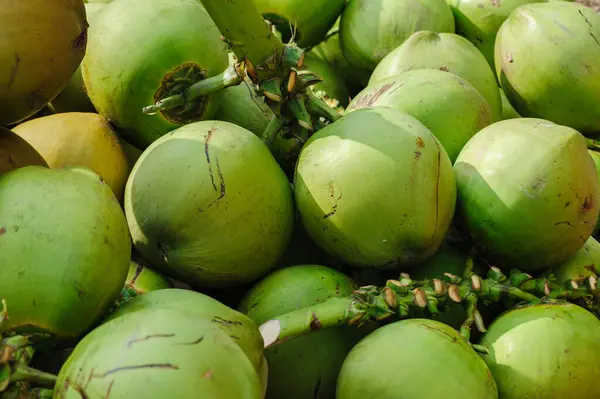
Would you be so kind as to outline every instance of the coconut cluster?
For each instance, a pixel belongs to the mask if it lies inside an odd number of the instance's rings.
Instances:
[[[57,398],[371,399],[442,399],[597,399],[600,374],[600,244],[597,239],[600,216],[600,15],[583,4],[568,1],[512,0],[2,0],[0,12],[0,398]]]

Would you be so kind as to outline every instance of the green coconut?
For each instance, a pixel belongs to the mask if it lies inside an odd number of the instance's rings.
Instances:
[[[499,29],[502,24],[517,7],[530,3],[546,2],[548,0],[446,0],[450,7],[454,15],[456,23],[456,33],[466,38],[474,44],[481,52],[485,57],[492,68],[494,67],[494,48],[496,36]]]
[[[35,165],[48,167],[46,162],[36,149],[14,132],[0,126],[0,175],[18,168],[31,165]]]
[[[346,2],[345,0],[330,0],[326,1],[318,0],[250,0],[257,8],[264,18],[271,21],[282,35],[282,41],[287,42],[293,38],[296,43],[301,47],[307,47],[316,45],[324,39],[328,31],[333,25],[341,12]]]
[[[423,31],[414,33],[403,44],[392,51],[380,62],[371,75],[369,85],[381,80],[391,77],[403,72],[415,69],[438,69],[450,72],[469,82],[488,102],[492,111],[493,122],[501,119],[502,107],[498,86],[494,73],[484,57],[475,46],[466,39],[453,33],[440,33]]]
[[[336,399],[360,399],[364,398],[425,399],[454,398],[469,399],[498,399],[498,393],[495,381],[483,360],[472,348],[468,341],[454,329],[440,322],[424,319],[411,319],[392,323],[376,330],[364,338],[353,348],[344,362],[339,376]]]
[[[115,1],[107,5],[91,26],[88,47],[81,69],[87,93],[98,113],[108,117],[126,140],[142,150],[164,134],[187,123],[213,117],[217,107],[212,96],[204,96],[198,99],[185,110],[180,108],[151,115],[142,114],[143,107],[150,105],[178,90],[175,83],[179,79],[188,84],[219,74],[228,67],[228,52],[218,29],[199,1],[145,0],[129,0],[125,1]]]
[[[67,1],[59,0],[3,0],[0,9],[0,74],[2,81],[0,88],[0,126],[19,122],[34,114],[42,108],[63,89],[83,59],[86,48],[87,34],[86,12],[82,0]]]
[[[118,297],[126,279],[131,251],[131,245],[125,216],[112,191],[97,174],[86,168],[72,168],[50,169],[38,166],[28,166],[3,174],[0,178],[0,271],[0,292],[6,301],[9,318],[0,324],[0,333],[15,332],[56,339],[77,339],[104,314]]]
[[[309,139],[300,154],[294,179],[295,198],[302,222],[311,238],[323,249],[351,266],[387,269],[422,261],[435,253],[442,243],[453,218],[456,196],[456,187],[451,162],[444,148],[431,132],[419,121],[406,113],[387,107],[375,107],[357,110],[320,130]]]
[[[56,112],[60,113],[73,112],[96,112],[96,111],[87,94],[85,88],[81,70],[81,66],[79,66],[64,89],[53,99],[51,103]],[[88,24],[92,26],[100,13],[107,5],[108,1],[93,3],[89,2],[85,4],[86,15]]]
[[[190,397],[229,399],[262,399],[259,379],[250,361],[233,339],[213,324],[200,317],[192,317],[189,313],[163,309],[151,309],[133,313],[103,324],[94,330],[79,342],[61,369],[55,386],[53,398],[80,398],[99,399],[107,397],[161,399],[171,397]]]
[[[105,319],[104,324],[118,318],[126,318],[133,313],[150,311],[169,310],[184,312],[192,316],[206,319],[232,337],[243,350],[255,368],[258,373],[262,375],[267,372],[267,365],[263,356],[263,340],[257,326],[252,319],[237,311],[206,295],[194,291],[174,288],[159,289],[131,299],[122,305]],[[266,374],[262,377],[266,378]]]
[[[588,148],[588,152],[592,158],[596,167],[597,177],[600,184],[600,152],[595,151]],[[597,234],[600,230],[600,215],[599,218],[594,228],[593,234]]]
[[[444,147],[453,163],[460,151],[472,136],[480,130],[492,123],[492,116],[491,109],[487,101],[473,86],[463,79],[451,73],[432,69],[419,69],[404,72],[392,77],[373,83],[355,97],[347,108],[346,113],[362,108],[376,106],[384,106],[391,107],[410,114],[424,124],[437,138]]]
[[[161,271],[196,288],[225,288],[251,282],[272,270],[286,249],[292,232],[294,212],[292,191],[288,179],[262,140],[248,130],[228,122],[218,121],[201,121],[184,126],[159,139],[146,149],[132,170],[125,192],[125,210],[134,244],[140,254]]]
[[[265,357],[269,366],[269,378],[266,398],[314,398],[323,399],[335,397],[336,382],[340,367],[349,351],[364,334],[362,330],[343,328],[333,328],[320,331],[279,344],[265,350]],[[297,265],[278,270],[270,274],[254,285],[242,300],[238,310],[246,314],[259,325],[274,317],[290,312],[296,309],[317,304],[331,298],[348,296],[358,287],[352,279],[344,274],[328,267],[317,265]]]
[[[515,10],[500,28],[496,41],[495,54],[496,71],[501,85],[507,97],[520,115],[544,119],[573,128],[584,134],[600,133],[600,14],[582,4],[565,2],[548,2],[544,3],[524,5]]]
[[[567,260],[552,270],[557,282],[562,285],[567,284],[567,288],[573,288],[573,285],[568,281],[572,280],[579,285],[585,285],[585,280],[591,277],[596,278],[600,277],[600,244],[595,238],[591,237],[586,241],[583,247]]]
[[[573,129],[540,119],[521,118],[500,121],[483,129],[468,142],[454,165],[458,189],[458,218],[487,256],[489,261],[500,267],[534,271],[558,265],[576,253],[590,237],[600,211],[598,181],[593,161],[587,153],[586,141],[580,133]]]
[[[339,24],[340,18],[338,19],[323,41],[306,53],[308,57],[318,58],[323,61],[328,63],[333,70],[343,79],[351,95],[355,94],[366,87],[371,73],[367,70],[361,69],[350,65],[344,56],[340,44]]]
[[[404,42],[415,32],[426,30],[436,32],[454,32],[455,27],[452,12],[444,0],[352,0],[345,7],[341,17],[340,28],[340,44],[346,59],[353,65],[367,70],[372,71],[385,56]]]
[[[521,118],[521,115],[518,114],[512,105],[506,97],[502,88],[499,88],[502,106],[502,120],[510,119]]]
[[[547,398],[558,399],[594,399],[598,397],[598,382],[600,378],[600,321],[591,313],[577,305],[566,303],[556,303],[527,306],[510,311],[497,318],[491,325],[480,343],[489,349],[489,355],[482,355],[497,383],[499,396],[504,399]]]

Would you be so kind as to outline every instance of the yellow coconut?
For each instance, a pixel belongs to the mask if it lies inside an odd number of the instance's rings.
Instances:
[[[122,201],[124,193],[124,189],[131,167],[120,139],[106,118],[94,113],[78,113],[74,112],[51,115],[27,121],[15,127],[13,131],[24,139],[39,152],[51,168],[57,168],[65,166],[84,166],[91,169],[103,178],[112,189],[117,198]]]
[[[32,165],[48,166],[41,155],[26,141],[13,132],[0,126],[0,175],[6,172],[22,167]]]
[[[0,0],[0,99],[0,125],[6,125],[21,121],[32,115],[43,107],[63,89],[80,64],[84,56],[87,42],[87,24],[84,4],[82,0]]]

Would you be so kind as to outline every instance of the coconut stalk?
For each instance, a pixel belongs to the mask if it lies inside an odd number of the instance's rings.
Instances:
[[[29,367],[35,351],[27,337],[17,335],[4,338],[0,343],[0,393],[22,392],[20,393],[31,392],[30,385],[34,385],[38,387],[43,387],[52,388],[56,382],[57,376]],[[6,314],[5,302],[2,314]]]
[[[388,280],[383,288],[372,285],[361,287],[346,298],[334,298],[313,306],[296,310],[265,322],[259,328],[263,337],[266,348],[282,343],[293,338],[326,328],[348,326],[360,327],[370,322],[385,320],[390,317],[407,318],[411,317],[414,310],[424,309],[431,316],[437,315],[453,302],[464,305],[466,318],[459,331],[468,341],[473,324],[481,332],[487,331],[478,308],[481,304],[488,305],[504,299],[514,302],[537,303],[545,301],[562,300],[580,302],[591,311],[598,315],[600,310],[595,298],[597,291],[597,277],[593,276],[587,279],[585,284],[574,284],[570,281],[563,287],[555,283],[552,278],[542,278],[534,279],[531,275],[513,269],[508,276],[496,267],[490,267],[487,278],[483,278],[473,271],[473,262],[470,258],[462,277],[447,273],[440,279],[418,281],[412,280],[408,274],[402,273],[399,280]],[[474,345],[474,349],[486,352],[485,348]]]
[[[295,59],[289,62],[294,66],[301,66],[304,52],[295,45],[285,45],[276,37],[251,0],[200,0],[222,34],[225,42],[228,43],[238,60],[245,63],[250,77],[259,82],[278,77],[282,79],[286,78],[284,68],[281,68],[282,55],[287,51],[295,51]]]
[[[293,137],[302,143],[318,128],[323,126],[323,121],[333,122],[339,118],[340,114],[312,92],[311,86],[323,81],[316,74],[303,70],[304,50],[297,46],[293,40],[284,44],[277,36],[273,26],[265,20],[250,0],[201,0],[203,5],[221,32],[222,38],[229,46],[235,55],[234,64],[220,75],[207,79],[169,93],[170,95],[143,109],[144,113],[151,114],[184,106],[198,97],[205,96],[232,86],[241,84],[247,76],[257,93],[265,97],[265,101],[277,116],[269,125],[262,136],[267,145],[272,146],[285,127],[287,139]]]

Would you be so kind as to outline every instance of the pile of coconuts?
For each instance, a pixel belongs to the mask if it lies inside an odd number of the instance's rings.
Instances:
[[[580,2],[549,0],[50,0],[3,0],[0,4],[0,398],[411,399],[597,399],[600,362],[600,138],[600,14]]]

